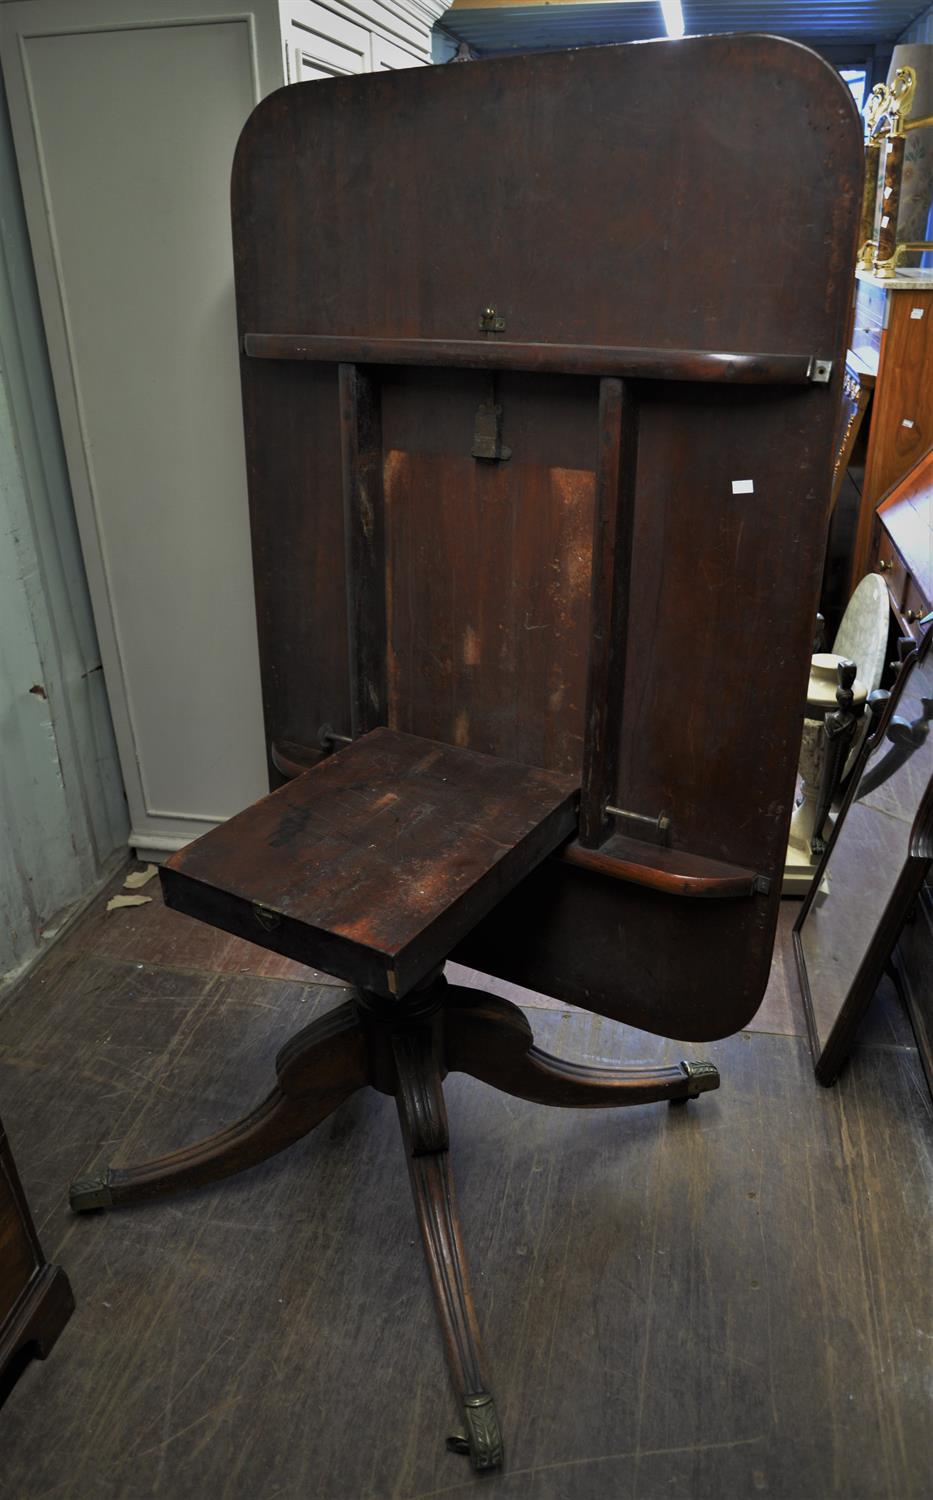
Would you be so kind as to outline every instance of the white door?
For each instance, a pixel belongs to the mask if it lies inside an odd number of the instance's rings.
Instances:
[[[229,179],[238,133],[260,96],[283,82],[278,12],[164,0],[37,0],[0,6],[3,65],[67,458],[131,817],[130,842],[147,855],[175,849],[261,795],[267,786],[250,551],[230,232]]]

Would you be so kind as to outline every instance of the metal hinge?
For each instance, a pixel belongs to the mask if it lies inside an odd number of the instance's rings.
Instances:
[[[810,357],[807,376],[811,383],[828,384],[832,373],[832,361]]]

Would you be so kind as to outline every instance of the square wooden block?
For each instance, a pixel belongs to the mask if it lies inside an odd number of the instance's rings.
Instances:
[[[379,727],[170,857],[160,872],[168,906],[385,996],[402,996],[441,963],[452,948],[543,859],[576,831],[578,784],[575,778]]]

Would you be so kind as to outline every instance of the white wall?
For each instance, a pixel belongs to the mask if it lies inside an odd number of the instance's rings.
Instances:
[[[96,886],[126,842],[128,823],[50,376],[5,101],[0,84],[0,994],[35,954],[69,909]]]
[[[130,815],[130,842],[141,856],[160,859],[240,810],[267,789],[244,454],[230,223],[230,173],[237,137],[256,102],[287,81],[427,64],[437,0],[251,0],[241,9],[211,0],[0,0],[0,48],[65,450]]]

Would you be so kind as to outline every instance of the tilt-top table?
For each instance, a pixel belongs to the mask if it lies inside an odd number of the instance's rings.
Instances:
[[[861,135],[850,93],[831,68],[805,47],[744,35],[547,54],[288,87],[257,106],[239,142],[233,181],[234,242],[257,609],[270,766],[278,790],[172,857],[160,872],[170,906],[348,980],[355,998],[285,1044],[268,1099],[222,1134],[137,1168],[114,1168],[73,1185],[76,1210],[133,1202],[237,1172],[295,1141],[364,1084],[396,1096],[425,1250],[465,1429],[453,1442],[481,1469],[502,1463],[501,1438],[482,1358],[449,1174],[442,1077],[457,1069],[522,1098],[574,1108],[682,1099],[719,1084],[711,1064],[623,1072],[577,1065],[541,1054],[516,1006],[443,979],[447,956],[639,1028],[701,1042],[740,1029],[760,1004],[770,964],[822,564],[862,171]]]

